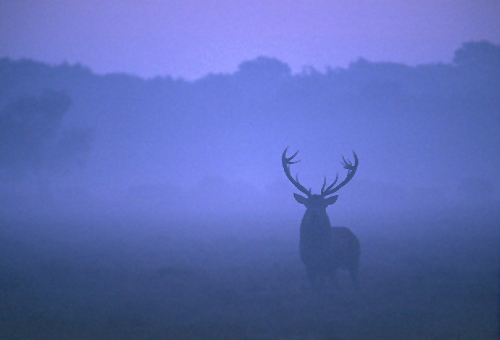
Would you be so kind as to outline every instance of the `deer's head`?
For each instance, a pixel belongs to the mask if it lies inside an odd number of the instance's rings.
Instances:
[[[287,146],[282,155],[282,163],[284,171],[287,177],[296,188],[301,192],[307,196],[304,196],[294,193],[294,196],[298,203],[305,205],[307,209],[321,210],[325,210],[329,205],[333,204],[337,201],[338,195],[330,196],[335,193],[352,179],[356,172],[359,162],[356,153],[353,152],[354,158],[354,164],[347,160],[342,156],[342,164],[344,168],[348,170],[347,176],[342,182],[337,185],[338,177],[338,173],[336,174],[336,178],[333,183],[327,186],[327,180],[325,175],[320,194],[312,194],[311,189],[307,189],[302,185],[300,183],[298,179],[298,174],[294,179],[290,173],[290,165],[300,162],[292,160],[297,156],[298,151],[288,158],[286,155],[288,148]]]

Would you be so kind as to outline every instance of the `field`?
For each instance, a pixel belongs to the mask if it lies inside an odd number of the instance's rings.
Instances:
[[[298,252],[298,228],[300,217],[199,216],[188,218],[150,218],[137,216],[119,217],[102,214],[90,216],[71,216],[3,217],[0,226],[0,339],[496,339],[498,334],[499,248],[499,217],[493,212],[487,213],[461,212],[424,216],[359,217],[350,226],[362,242],[361,290],[356,293],[345,271],[339,274],[339,287],[328,287],[324,292],[313,292],[309,286]]]

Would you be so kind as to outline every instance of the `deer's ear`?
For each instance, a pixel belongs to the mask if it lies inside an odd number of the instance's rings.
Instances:
[[[337,201],[338,197],[338,195],[334,195],[336,196],[332,196],[325,199],[325,201],[327,205],[331,205],[335,203]]]
[[[298,203],[306,205],[304,204],[307,202],[307,198],[295,193],[294,192],[294,197]]]

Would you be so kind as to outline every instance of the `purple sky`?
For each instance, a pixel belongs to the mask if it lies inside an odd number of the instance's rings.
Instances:
[[[451,61],[454,52],[464,41],[485,39],[500,44],[500,0],[383,0],[377,1],[347,0],[343,1],[327,0],[294,1],[274,0],[206,0],[202,1],[184,0],[82,0],[72,1],[50,0],[0,0],[0,57],[20,58],[25,57],[52,63],[81,63],[100,73],[120,71],[144,76],[169,75],[191,79],[200,77],[210,72],[233,72],[240,62],[262,55],[275,57],[287,63],[296,71],[305,66],[313,66],[321,70],[326,66],[344,66],[361,56],[372,61],[392,61],[410,64]]]

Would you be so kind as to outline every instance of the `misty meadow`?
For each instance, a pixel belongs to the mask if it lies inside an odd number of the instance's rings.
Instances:
[[[126,74],[97,75],[83,65],[49,65],[31,60],[0,59],[0,338],[10,339],[495,339],[498,334],[499,250],[500,46],[485,41],[463,43],[450,63],[412,66],[359,59],[345,68],[318,70],[308,66],[296,74],[281,60],[262,56],[242,63],[232,74],[209,74],[192,82],[163,75],[149,80]],[[299,254],[299,229],[305,210],[292,196],[298,191],[283,172],[281,158],[284,148],[301,151],[291,171],[312,194],[320,193],[325,175],[330,184],[338,173],[341,182],[348,173],[340,162],[356,153],[360,163],[352,180],[338,191],[338,200],[326,210],[333,226],[346,226],[355,233],[361,245],[358,291],[345,271],[338,271],[338,284],[318,289],[311,285]]]

